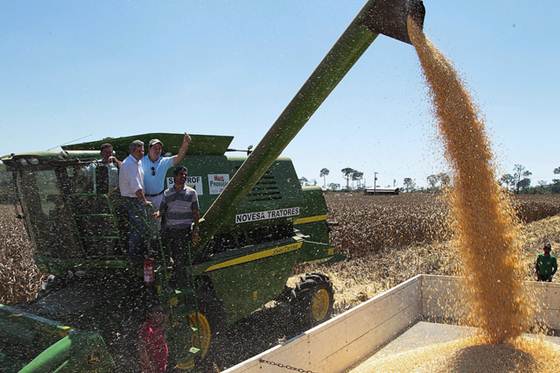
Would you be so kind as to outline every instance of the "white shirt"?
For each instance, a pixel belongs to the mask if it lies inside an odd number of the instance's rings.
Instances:
[[[127,197],[131,197],[136,198],[136,193],[139,189],[144,190],[144,181],[143,183],[144,174],[141,160],[138,160],[131,155],[129,155],[122,163],[120,168],[119,177],[119,185],[121,196]]]

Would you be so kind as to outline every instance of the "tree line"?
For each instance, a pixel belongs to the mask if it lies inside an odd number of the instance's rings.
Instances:
[[[531,181],[532,172],[528,170],[522,164],[515,164],[512,173],[506,173],[500,177],[499,181],[502,186],[515,193],[539,194],[552,193],[560,193],[560,175],[560,166],[553,169],[553,174],[556,177],[552,179],[552,183],[549,183],[544,180],[538,180],[536,186],[531,186],[532,179]]]
[[[531,186],[532,181],[531,177],[533,173],[520,164],[515,164],[512,173],[507,173],[500,176],[498,181],[501,186],[514,193],[560,193],[560,166],[553,169],[553,174],[558,177],[553,179],[551,184],[543,180],[539,180],[536,186]],[[451,176],[445,172],[433,174],[426,177],[427,187],[418,187],[414,178],[404,177],[402,184],[402,191],[407,192],[437,192],[451,185]],[[365,188],[364,173],[350,167],[341,169],[342,176],[346,179],[346,186],[345,190],[360,190]],[[319,177],[323,179],[323,189],[327,190],[336,191],[341,190],[341,185],[338,183],[327,183],[327,177],[330,173],[330,169],[322,168],[319,173]],[[310,181],[304,177],[299,178],[301,185],[317,185],[317,180],[314,179]]]

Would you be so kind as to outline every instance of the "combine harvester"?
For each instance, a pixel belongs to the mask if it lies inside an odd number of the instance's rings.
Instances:
[[[216,332],[240,320],[271,300],[289,303],[295,322],[307,328],[330,318],[334,301],[331,281],[321,273],[306,274],[293,288],[285,286],[296,264],[336,258],[328,239],[327,210],[320,188],[301,188],[291,160],[278,157],[330,93],[380,33],[410,44],[406,24],[407,16],[412,16],[419,25],[423,24],[424,8],[421,0],[369,0],[279,117],[259,144],[246,158],[226,155],[232,137],[195,135],[185,165],[189,169],[191,185],[198,190],[203,218],[200,227],[200,241],[192,252],[191,277],[187,283],[173,283],[165,252],[161,254],[155,268],[143,268],[153,272],[158,297],[170,319],[166,334],[170,345],[172,367],[192,371],[207,356]],[[136,330],[142,319],[142,288],[135,272],[126,259],[126,220],[119,211],[119,197],[108,190],[107,173],[97,166],[94,177],[88,179],[86,169],[96,162],[100,141],[70,145],[61,152],[14,154],[1,159],[8,172],[12,173],[18,197],[17,205],[34,248],[35,261],[43,272],[55,275],[35,301],[15,306],[0,305],[0,372],[38,372],[113,371],[122,355],[131,355]],[[173,153],[178,148],[181,136],[159,133],[110,139],[119,156],[123,157],[130,140],[159,137]]]

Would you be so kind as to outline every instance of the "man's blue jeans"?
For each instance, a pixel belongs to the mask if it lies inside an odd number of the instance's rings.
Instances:
[[[136,262],[142,261],[147,250],[147,244],[149,236],[148,218],[145,205],[139,200],[135,198],[126,198],[127,203],[126,204],[129,228],[128,233],[128,256],[131,261]]]

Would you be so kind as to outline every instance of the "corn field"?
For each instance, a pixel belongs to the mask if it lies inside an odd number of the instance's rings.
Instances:
[[[375,253],[380,250],[401,248],[413,244],[417,244],[447,241],[452,236],[448,226],[448,207],[442,194],[434,194],[412,193],[399,195],[377,196],[343,193],[327,193],[326,197],[331,225],[331,239],[336,247],[350,257],[358,257]],[[554,195],[520,195],[513,199],[518,217],[523,223],[528,223],[552,216],[560,213],[560,196]]]
[[[326,197],[331,225],[331,240],[337,250],[348,255],[348,259],[335,265],[325,266],[320,269],[333,278],[337,289],[337,309],[342,310],[418,273],[450,274],[456,272],[458,263],[447,241],[451,237],[447,225],[447,209],[445,201],[438,195],[414,193],[395,196],[368,196],[359,194],[327,193]],[[34,298],[40,284],[41,274],[33,262],[32,249],[22,221],[15,216],[14,208],[10,205],[0,205],[0,303],[16,303]],[[520,219],[527,224],[560,213],[560,196],[550,195],[516,197],[515,203]],[[560,241],[560,218],[549,221],[540,221],[526,229],[527,250],[531,250],[529,257],[534,253],[533,246],[540,244],[543,239]],[[302,266],[296,270],[309,270],[311,266]],[[528,262],[528,272],[532,263]]]

